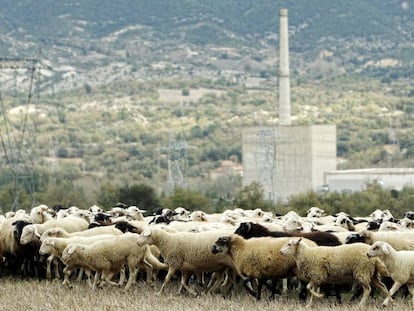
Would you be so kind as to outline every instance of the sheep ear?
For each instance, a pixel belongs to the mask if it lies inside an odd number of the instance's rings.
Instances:
[[[41,238],[41,236],[39,232],[38,231],[37,227],[35,225],[34,228],[34,235],[39,238]]]
[[[384,254],[388,255],[389,253],[389,252],[388,248],[386,244],[383,244],[381,248]]]
[[[76,245],[70,245],[68,248],[68,253],[69,255],[74,253],[75,249],[76,249]]]
[[[142,234],[144,237],[149,237],[151,234],[151,230],[149,229],[147,229],[143,231]]]
[[[292,239],[291,242],[293,245],[298,245],[302,239],[303,238],[299,238],[297,239]]]

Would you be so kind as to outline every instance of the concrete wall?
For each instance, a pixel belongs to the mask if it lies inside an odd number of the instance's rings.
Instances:
[[[311,125],[309,126],[280,126],[273,128],[252,128],[243,130],[243,165],[244,169],[243,184],[247,185],[254,181],[259,182],[263,187],[266,199],[285,202],[290,196],[316,189],[324,183],[324,171],[336,170],[336,125]]]

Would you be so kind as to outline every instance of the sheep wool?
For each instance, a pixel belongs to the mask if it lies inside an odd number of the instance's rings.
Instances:
[[[330,247],[322,246],[310,247],[305,244],[301,238],[294,238],[287,242],[280,250],[283,255],[288,255],[293,256],[299,270],[309,281],[307,289],[312,293],[308,306],[312,303],[313,296],[322,297],[317,291],[320,285],[328,283],[333,284],[353,284],[356,280],[363,288],[363,295],[360,302],[360,306],[364,305],[371,292],[371,284],[378,288],[388,296],[388,292],[385,286],[377,276],[377,271],[382,275],[388,275],[386,267],[382,264],[380,260],[373,260],[366,255],[369,246],[363,243],[359,243]]]
[[[392,301],[392,297],[402,285],[407,284],[412,298],[412,305],[414,309],[414,251],[396,251],[388,242],[378,241],[372,244],[366,254],[370,257],[379,257],[388,269],[389,275],[394,282],[387,297],[382,304],[386,306]]]

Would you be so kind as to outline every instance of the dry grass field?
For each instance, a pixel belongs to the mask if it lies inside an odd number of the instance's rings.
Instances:
[[[62,311],[110,311],[121,310],[126,311],[130,310],[149,311],[163,310],[173,311],[192,310],[196,311],[219,310],[230,310],[238,311],[247,310],[251,311],[300,310],[305,309],[304,305],[298,302],[297,296],[286,296],[278,297],[273,301],[269,301],[265,292],[261,301],[257,301],[243,291],[239,293],[235,293],[230,297],[224,298],[220,295],[203,295],[196,298],[185,294],[177,295],[178,284],[174,283],[167,287],[165,293],[158,296],[156,293],[161,284],[156,283],[154,288],[150,287],[143,283],[136,285],[128,291],[114,287],[107,287],[93,291],[84,283],[75,282],[72,290],[62,286],[59,281],[22,280],[3,278],[0,284],[0,311],[47,311],[51,310]],[[333,300],[320,299],[315,302],[312,310],[362,310],[356,306],[358,302],[345,302],[341,305],[336,305]],[[397,297],[392,305],[386,309],[390,310],[412,310],[410,300]],[[383,298],[370,299],[368,305],[363,310],[384,310],[380,305]]]

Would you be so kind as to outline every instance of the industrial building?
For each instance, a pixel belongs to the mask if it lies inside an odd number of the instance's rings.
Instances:
[[[324,171],[336,171],[336,125],[291,125],[291,118],[289,58],[288,35],[288,18],[286,9],[281,9],[280,14],[280,31],[279,42],[280,46],[279,65],[279,90],[278,125],[274,127],[263,127],[247,128],[243,130],[242,147],[244,172],[243,173],[243,185],[249,185],[254,181],[259,183],[263,188],[266,199],[276,202],[286,202],[290,196],[317,189],[324,183]]]
[[[344,170],[328,171],[324,172],[324,180],[325,190],[328,191],[346,192],[361,191],[365,189],[370,184],[376,184],[385,189],[396,190],[400,191],[405,187],[413,187],[414,183],[414,168],[370,168],[366,169],[360,169]]]

